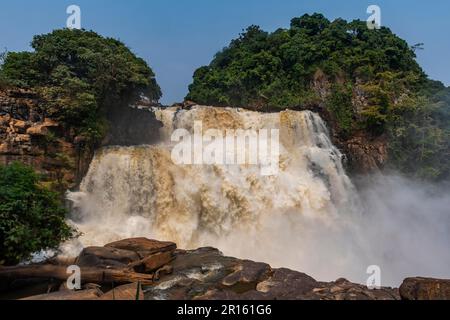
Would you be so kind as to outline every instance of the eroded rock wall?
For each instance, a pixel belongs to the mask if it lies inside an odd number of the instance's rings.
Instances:
[[[93,153],[78,142],[73,133],[58,122],[46,117],[45,113],[40,107],[39,97],[34,92],[18,89],[0,90],[0,164],[5,165],[17,161],[31,166],[42,175],[42,181],[54,190],[63,193],[68,189],[75,188],[88,168]]]

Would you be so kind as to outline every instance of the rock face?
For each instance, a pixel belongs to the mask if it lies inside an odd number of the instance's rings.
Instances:
[[[109,131],[103,142],[103,145],[118,145],[125,146],[146,145],[153,144],[159,141],[159,130],[162,126],[162,123],[156,119],[155,114],[151,110],[151,106],[130,106],[125,103],[113,106],[108,110],[107,118],[111,124],[109,127]]]
[[[400,288],[400,294],[402,299],[407,300],[450,300],[450,280],[441,280],[437,279],[425,278],[415,277],[417,278],[407,278],[403,283]]]
[[[348,163],[352,172],[363,174],[383,169],[386,165],[388,161],[388,145],[386,136],[373,137],[363,132],[359,132],[347,139],[336,139],[336,143],[338,144],[347,156]]]
[[[66,127],[62,124],[47,117],[37,94],[33,92],[20,89],[0,90],[0,164],[7,164],[18,161],[31,166],[44,177],[44,182],[63,195],[69,189],[74,189],[86,174],[95,151],[93,147],[87,146],[83,138],[75,135],[74,130]],[[109,131],[101,145],[128,145],[151,144],[159,141],[159,130],[162,125],[148,109],[133,108],[124,103],[109,107],[108,111]]]
[[[173,273],[162,277],[154,286],[145,287],[145,298],[151,300],[208,300],[212,299],[229,300],[359,300],[396,300],[400,299],[397,289],[385,288],[378,290],[371,290],[361,285],[354,284],[342,279],[332,283],[319,282],[306,274],[286,269],[272,269],[268,264],[260,263],[223,256],[217,249],[209,248],[202,248],[194,251],[176,251],[176,258],[172,263]]]
[[[17,89],[11,90],[0,90],[0,164],[6,164],[17,161],[30,165],[44,177],[44,182],[48,183],[52,188],[63,193],[68,189],[75,187],[87,170],[93,153],[85,149],[81,143],[77,143],[71,132],[55,121],[46,117],[45,112],[41,110],[38,96],[33,92]]]

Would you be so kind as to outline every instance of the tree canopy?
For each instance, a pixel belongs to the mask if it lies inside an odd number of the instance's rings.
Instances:
[[[152,101],[158,101],[162,94],[160,88],[156,82],[154,73],[144,60],[135,56],[122,42],[111,38],[105,38],[91,31],[62,29],[48,34],[35,36],[31,44],[34,52],[8,52],[0,71],[0,78],[5,79],[12,85],[38,90],[44,102],[45,111],[50,116],[64,122],[92,140],[98,140],[103,136],[105,129],[104,116],[111,104],[124,99],[135,99],[144,95]]]
[[[406,172],[435,179],[450,177],[448,155],[448,146],[450,125],[448,91],[441,83],[430,81],[417,62],[415,52],[419,45],[410,47],[407,42],[395,35],[389,28],[383,27],[378,30],[370,30],[365,22],[357,20],[350,22],[340,19],[330,21],[320,14],[314,14],[292,19],[289,29],[279,29],[271,33],[263,31],[257,26],[250,26],[226,47],[215,55],[211,63],[196,70],[186,98],[201,104],[224,106],[249,107],[254,109],[320,106],[326,109],[337,122],[340,137],[349,137],[356,131],[364,130],[374,136],[385,134],[389,136],[392,162]]]

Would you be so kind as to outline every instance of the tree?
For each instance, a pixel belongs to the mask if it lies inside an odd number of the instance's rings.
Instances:
[[[144,95],[154,102],[158,101],[162,95],[152,70],[143,59],[137,57],[120,41],[110,38],[104,38],[92,31],[61,29],[48,34],[35,36],[31,44],[33,52],[8,53],[0,72],[0,77],[7,79],[9,83],[22,87],[33,88],[39,92],[44,102],[43,106],[48,115],[62,122],[75,129],[77,134],[86,136],[90,140],[95,142],[101,139],[105,132],[105,116],[110,108],[121,101],[133,102]]]
[[[74,230],[66,224],[65,219],[66,211],[59,199],[58,195],[39,185],[39,179],[33,169],[19,163],[14,163],[7,166],[0,165],[0,265],[12,265],[29,258],[31,254],[44,249],[52,249],[58,247],[61,241],[67,240],[74,235]]]
[[[324,106],[336,122],[338,134],[344,139],[361,130],[372,136],[384,135],[389,136],[391,159],[397,168],[407,173],[424,177],[443,179],[450,177],[448,160],[450,120],[450,89],[429,80],[417,62],[415,52],[421,45],[410,47],[407,42],[395,35],[390,29],[383,27],[379,30],[369,30],[365,21],[356,20],[349,22],[342,19],[330,21],[320,14],[306,15],[292,19],[290,29],[279,29],[272,33],[265,32],[255,25],[247,29],[215,56],[210,65],[199,68],[195,73],[187,98],[201,104],[223,106],[248,107],[265,110],[267,106],[279,109],[315,106]],[[355,96],[364,101],[355,107],[354,102]],[[323,81],[321,90],[317,90],[316,84]],[[421,150],[419,155],[415,150]]]

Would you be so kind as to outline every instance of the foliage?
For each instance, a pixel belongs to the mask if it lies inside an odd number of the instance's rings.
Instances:
[[[227,47],[217,54],[209,66],[199,68],[195,73],[193,83],[189,89],[188,99],[205,104],[244,106],[259,106],[268,105],[281,108],[298,106],[305,103],[305,97],[311,97],[311,85],[318,70],[322,70],[332,82],[347,82],[354,85],[357,79],[364,81],[375,81],[380,74],[387,71],[396,73],[405,79],[409,73],[415,73],[419,78],[424,75],[415,60],[415,55],[406,42],[394,35],[389,29],[369,30],[365,22],[359,21],[347,22],[341,19],[331,22],[319,14],[292,19],[290,29],[279,29],[272,33],[263,32],[258,26],[251,26]]]
[[[441,82],[429,81],[427,85],[423,88],[422,93],[418,98],[409,98],[399,104],[391,116],[389,123],[388,132],[390,139],[390,152],[393,164],[400,168],[406,173],[415,175],[422,178],[432,180],[445,180],[450,179],[450,88],[446,88]]]
[[[338,133],[344,138],[356,131],[363,130],[374,136],[386,134],[390,139],[391,162],[403,171],[423,177],[441,179],[449,177],[448,165],[450,90],[441,84],[429,80],[416,61],[415,50],[423,49],[421,44],[412,47],[385,27],[378,30],[370,30],[364,21],[347,22],[341,18],[331,22],[319,13],[292,19],[290,28],[277,30],[272,33],[265,32],[257,26],[251,26],[225,48],[216,54],[210,65],[199,68],[195,73],[187,98],[201,104],[258,108],[281,108],[306,107],[310,105],[325,106],[337,124]]]
[[[91,31],[62,29],[54,31],[50,34],[35,36],[31,44],[34,52],[11,52],[6,55],[0,74],[0,78],[7,79],[11,84],[21,87],[32,87],[38,90],[45,103],[44,107],[48,115],[65,123],[70,127],[75,128],[78,134],[86,136],[91,141],[97,141],[103,137],[106,129],[105,116],[112,105],[123,100],[136,99],[142,95],[147,96],[150,100],[157,101],[161,96],[161,90],[156,82],[154,73],[143,59],[137,57],[120,41],[110,38],[104,38]]]
[[[14,163],[7,166],[0,166],[0,264],[11,265],[30,258],[31,254],[40,250],[56,248],[61,242],[68,239],[74,235],[74,231],[65,222],[66,211],[60,201],[57,194],[52,192],[38,184],[39,178],[31,168],[18,163]]]

